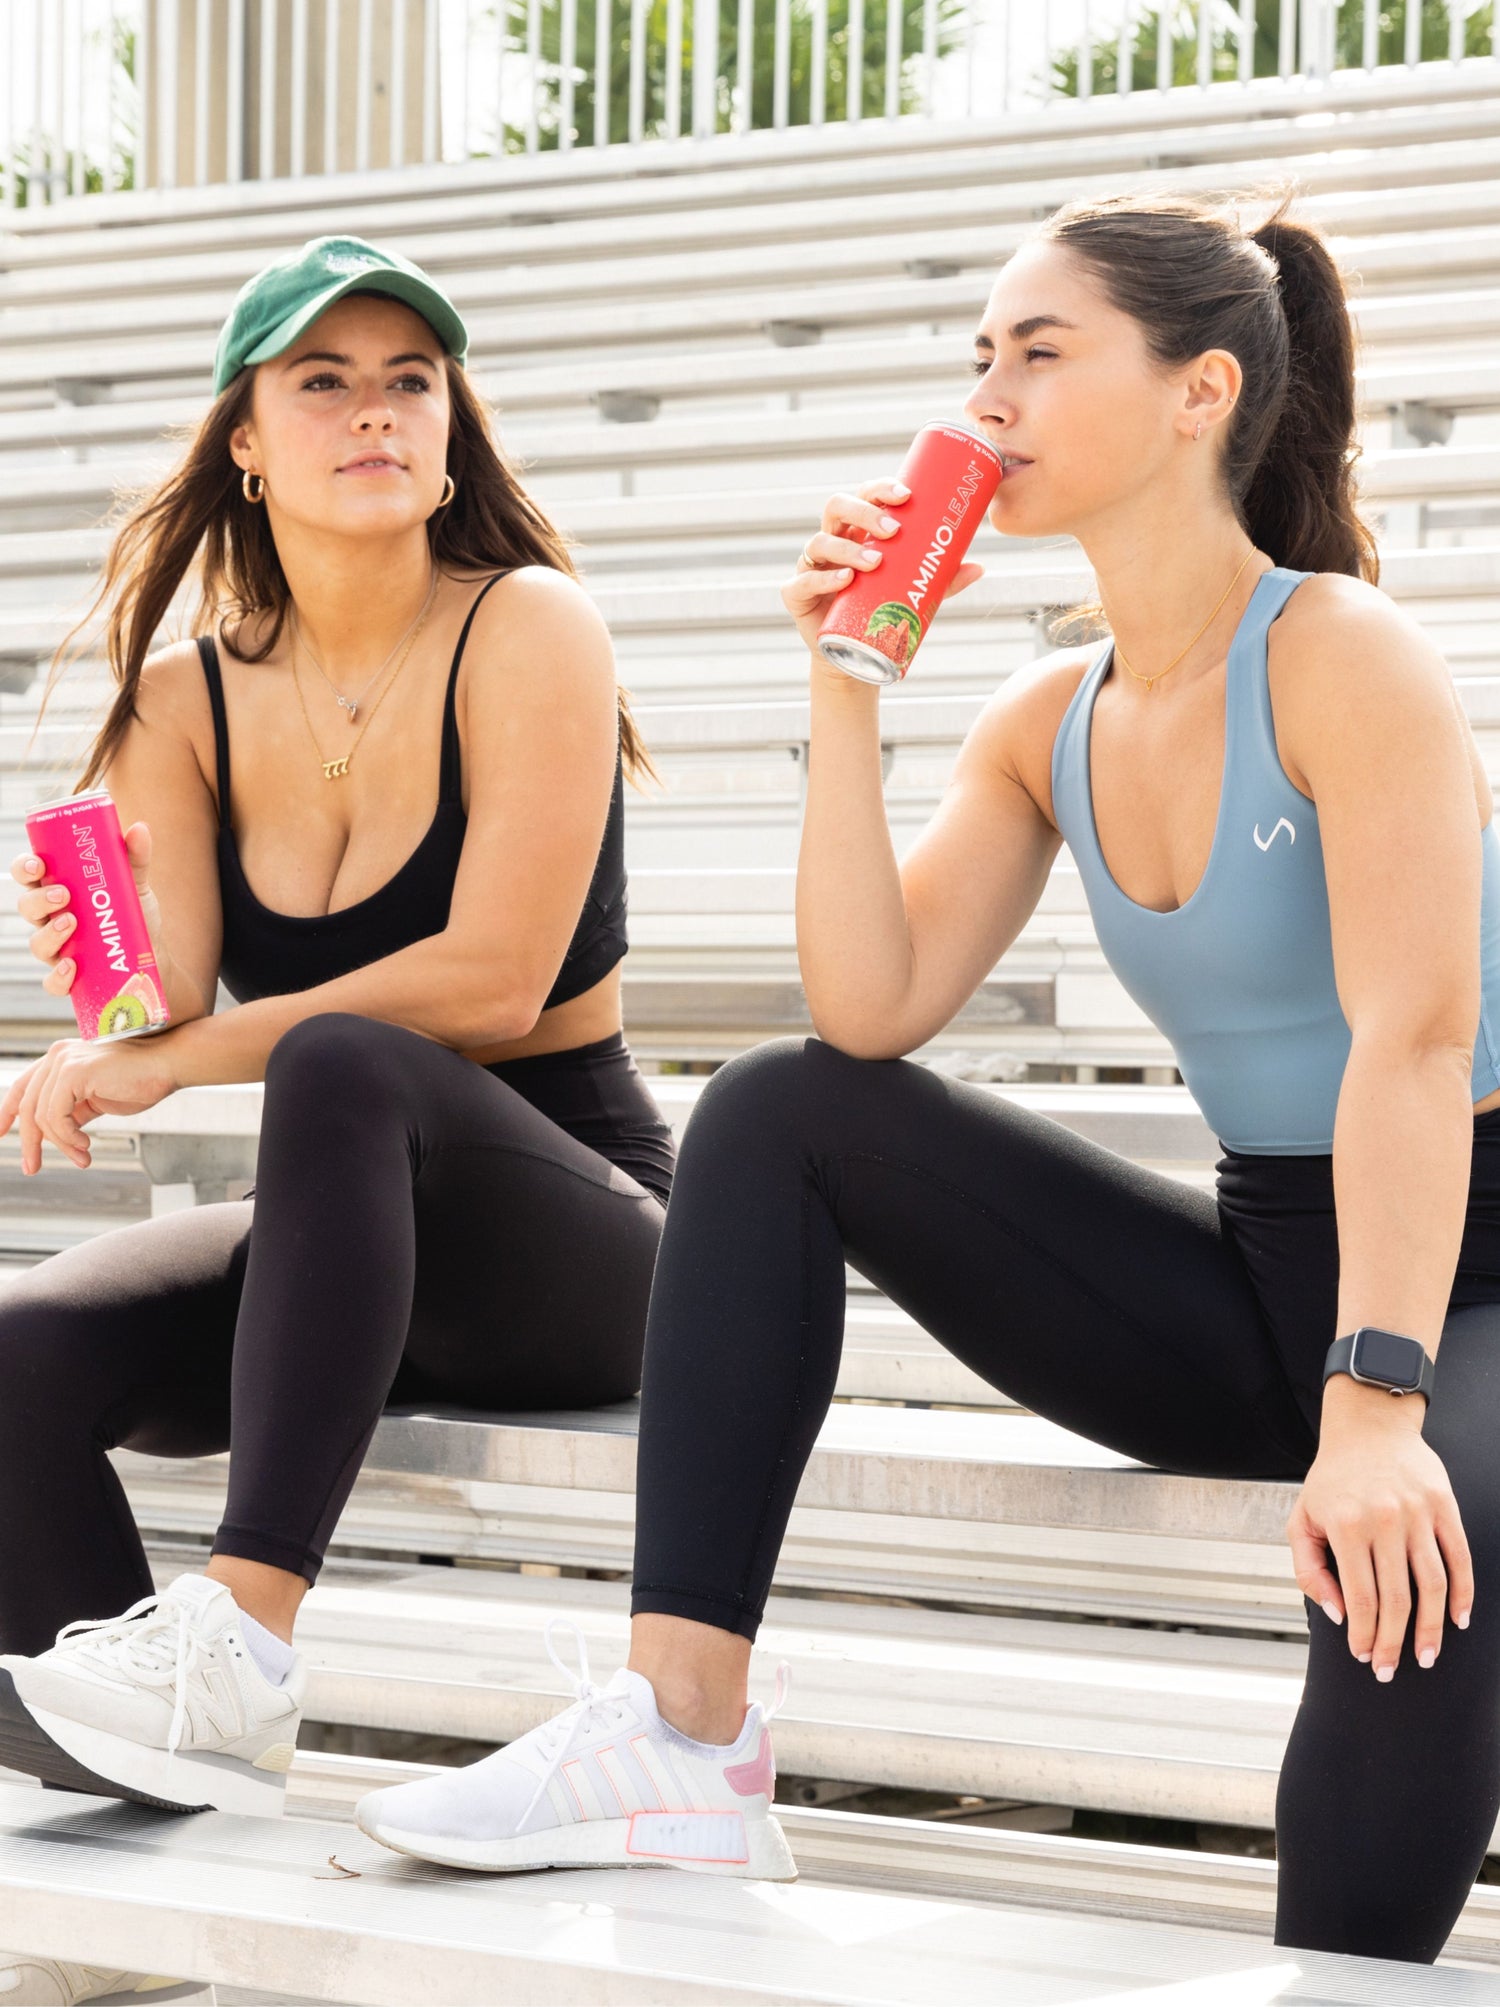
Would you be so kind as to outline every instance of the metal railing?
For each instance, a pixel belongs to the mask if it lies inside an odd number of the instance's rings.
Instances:
[[[691,137],[876,118],[1001,116],[1069,97],[1235,85],[1299,76],[1323,84],[1342,74],[1496,59],[1495,0],[0,0],[0,180],[7,209],[125,187],[165,187]]]

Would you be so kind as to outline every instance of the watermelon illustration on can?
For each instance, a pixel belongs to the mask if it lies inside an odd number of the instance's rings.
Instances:
[[[900,529],[887,538],[876,538],[859,528],[850,533],[854,541],[873,543],[883,552],[883,562],[868,574],[859,574],[832,598],[818,636],[819,651],[828,662],[861,680],[885,684],[903,678],[999,486],[1003,470],[1000,454],[980,432],[958,422],[936,421],[921,428],[908,451],[898,476],[912,492],[899,511]]]

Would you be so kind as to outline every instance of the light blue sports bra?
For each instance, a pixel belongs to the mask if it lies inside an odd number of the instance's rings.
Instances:
[[[1287,777],[1277,752],[1267,678],[1267,630],[1306,573],[1277,566],[1261,575],[1228,649],[1225,758],[1218,819],[1205,875],[1185,905],[1163,913],[1124,896],[1103,860],[1093,815],[1089,747],[1093,702],[1114,655],[1108,640],[1086,670],[1060,723],[1052,754],[1053,811],[1079,871],[1101,949],[1125,989],[1170,1042],[1185,1082],[1222,1147],[1245,1153],[1331,1154],[1336,1103],[1352,1038],[1336,994],[1325,874],[1316,806]],[[1482,848],[1481,1005],[1472,1069],[1472,1101],[1500,1088],[1500,1052],[1494,1028],[1500,1004],[1500,839],[1494,817],[1480,834]]]

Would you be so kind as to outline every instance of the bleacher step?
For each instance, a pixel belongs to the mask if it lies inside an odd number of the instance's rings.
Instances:
[[[1257,1934],[1198,1929],[820,1883],[773,1885],[662,1871],[580,1870],[563,1875],[458,1876],[392,1855],[341,1824],[241,1819],[214,1812],[173,1818],[127,1804],[0,1786],[0,1939],[88,1960],[373,2007],[441,2000],[445,2007],[491,2007],[496,1999],[523,1999],[532,2007],[756,2007],[815,2001],[830,2007],[994,2007],[1057,2007],[1172,1996],[1197,1983],[1209,1998],[1302,2007],[1478,2007],[1493,2000],[1493,1976],[1463,1967],[1412,1965],[1276,1947]]]
[[[791,1669],[790,1693],[774,1731],[779,1765],[787,1774],[1272,1829],[1277,1775],[1303,1687],[1305,1642],[777,1597],[768,1606],[752,1671],[752,1692],[769,1692],[772,1666],[783,1659]],[[627,1584],[522,1576],[487,1570],[430,1568],[352,1579],[335,1571],[310,1594],[299,1622],[299,1642],[314,1668],[307,1706],[309,1719],[497,1744],[529,1731],[572,1697],[544,1649],[549,1618],[575,1623],[587,1641],[589,1666],[601,1681],[625,1658],[629,1633]],[[1408,1657],[1396,1677],[1422,1678]],[[563,1634],[557,1648],[570,1660],[573,1641]]]
[[[1061,1833],[1016,1831],[952,1820],[935,1821],[778,1803],[776,1810],[796,1857],[801,1883],[833,1885],[1090,1914],[1203,1930],[1252,1931],[1269,1938],[1274,1926],[1277,1868],[1272,1858],[1115,1841],[1097,1841]],[[288,1816],[333,1821],[352,1819],[354,1803],[367,1791],[437,1773],[439,1766],[300,1750],[288,1779]],[[1454,1928],[1443,1964],[1500,1965],[1500,1889],[1477,1883]]]

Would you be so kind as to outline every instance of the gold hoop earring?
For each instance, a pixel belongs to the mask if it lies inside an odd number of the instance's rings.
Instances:
[[[456,490],[456,485],[450,472],[445,474],[445,485],[446,491],[441,497],[437,507],[441,508],[450,503]]]
[[[252,504],[258,504],[263,500],[265,489],[264,476],[246,470],[242,476],[242,491],[246,500]],[[252,493],[251,484],[252,480],[260,483],[258,490]]]

